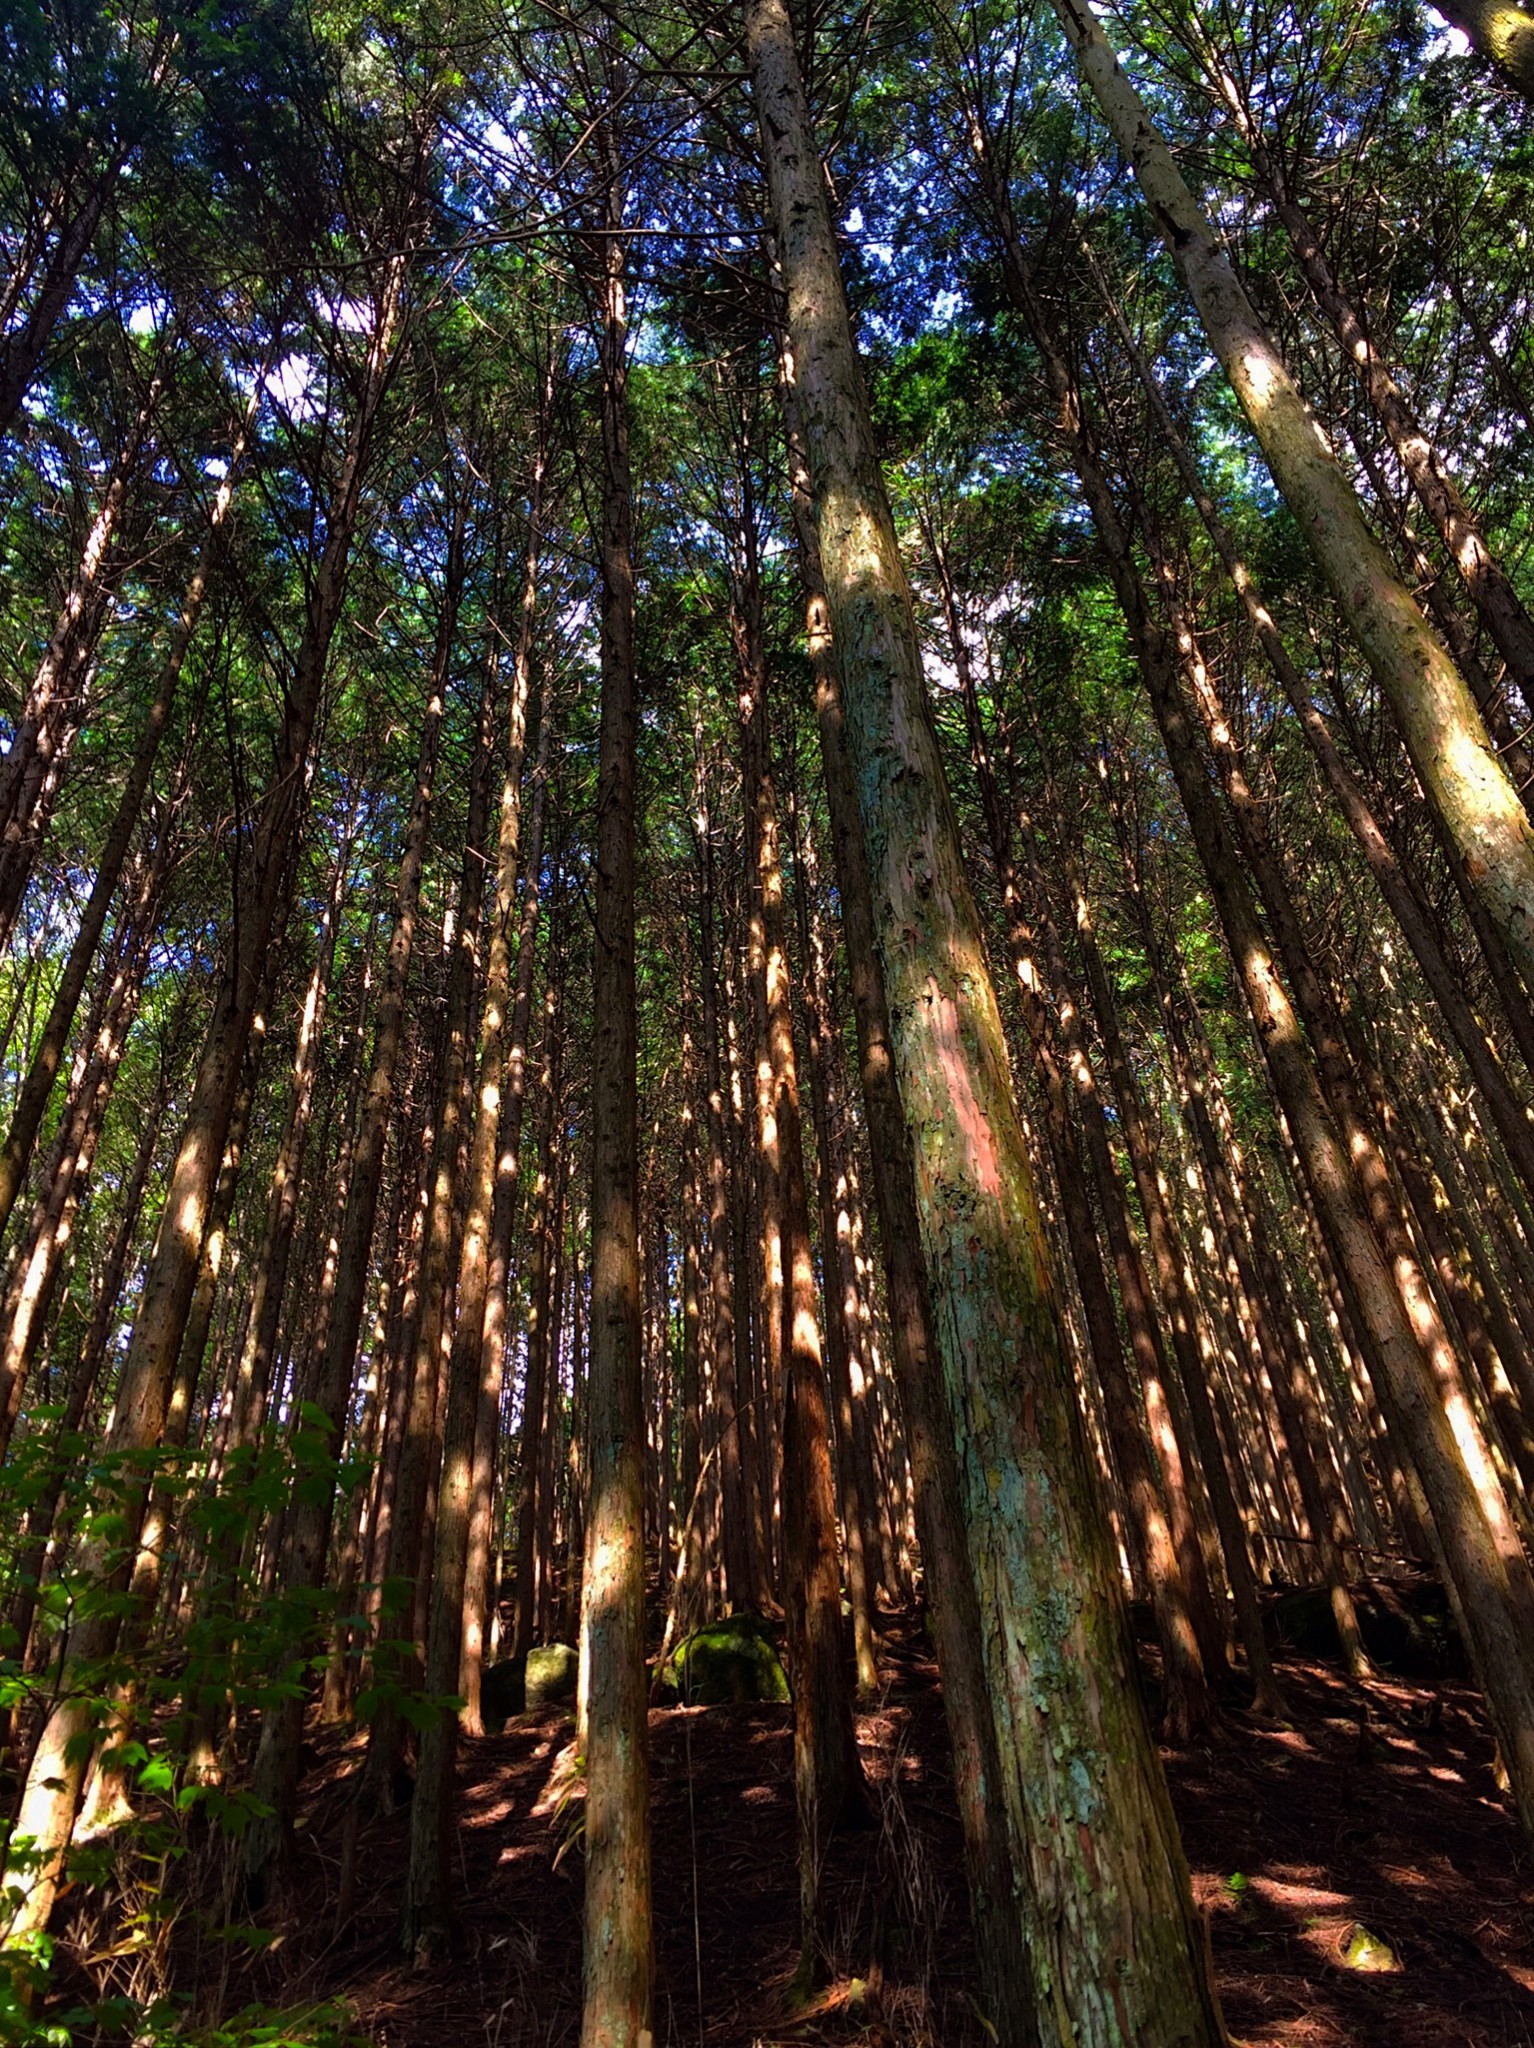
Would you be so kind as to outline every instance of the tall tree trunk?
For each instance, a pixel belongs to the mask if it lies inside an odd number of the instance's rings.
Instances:
[[[390,1536],[388,1578],[413,1589],[398,1629],[415,1643],[414,1656],[402,1658],[392,1649],[377,1655],[376,1669],[413,1688],[422,1682],[434,1557],[453,1345],[451,1321],[457,1260],[462,1249],[473,1056],[471,1040],[483,907],[499,669],[498,635],[492,621],[482,661],[477,743],[473,760],[455,922],[452,928],[437,1087],[437,1110],[420,1265],[409,1422],[399,1470]],[[370,1797],[387,1803],[408,1739],[407,1723],[394,1698],[386,1696],[372,1718],[364,1786]],[[455,1424],[460,1433],[472,1428],[472,1409],[465,1425],[460,1402]]]
[[[69,724],[69,679],[79,673],[79,658],[98,630],[112,552],[127,505],[130,485],[139,466],[163,391],[163,373],[156,374],[113,463],[48,641],[25,694],[0,771],[0,885],[5,885],[21,855],[22,837],[41,784],[29,771],[47,766]]]
[[[699,872],[698,901],[704,1085],[707,1113],[707,1163],[709,1282],[714,1392],[720,1460],[721,1543],[726,1594],[737,1610],[750,1604],[753,1594],[740,1428],[726,1108],[720,1047],[717,990],[719,973],[714,924],[714,861],[702,745],[699,734],[695,788],[695,830]]]
[[[949,1424],[925,1270],[909,1132],[900,1102],[856,789],[846,744],[839,665],[832,640],[809,477],[790,375],[781,387],[792,469],[794,514],[807,593],[807,629],[860,1056],[861,1080],[884,1246],[892,1339],[916,1477],[916,1504],[965,1840],[976,1946],[988,2010],[1004,2042],[1020,2044],[1034,2039],[1033,2002],[1001,1800],[1001,1771],[982,1655],[980,1609],[964,1543],[959,1474]]]
[[[286,1117],[273,1166],[263,1236],[252,1280],[248,1318],[230,1396],[231,1410],[223,1447],[223,1481],[241,1477],[260,1430],[274,1356],[303,1179],[304,1155],[321,1049],[350,846],[348,841],[336,859],[316,957],[299,1017]],[[368,968],[364,966],[362,1001],[366,1001]]]
[[[909,594],[875,447],[791,25],[782,0],[750,0],[745,29],[774,222],[788,294],[788,326],[875,903],[900,1093],[913,1140],[919,1209],[972,1569],[984,1616],[982,1633],[1041,2032],[1049,2040],[1217,2043],[1222,2032],[1169,1801],[1146,1724],[1102,1507],[1065,1363],[1022,1131],[1012,1102],[1004,1037],[936,743]]]
[[[1114,1459],[1128,1512],[1131,1555],[1150,1590],[1166,1674],[1168,1727],[1174,1741],[1184,1743],[1208,1732],[1215,1714],[1191,1610],[1190,1590],[1163,1506],[1140,1418],[1142,1404],[1130,1382],[1082,1164],[1078,1130],[1056,1040],[1056,1017],[1070,1036],[1068,1056],[1085,1121],[1099,1112],[1095,1081],[1075,1006],[1057,973],[1052,991],[1039,967],[1012,854],[1012,833],[999,788],[946,555],[933,524],[927,523],[928,545],[938,572],[951,656],[960,682],[975,768],[1035,1069],[1045,1104],[1047,1135],[1068,1246],[1079,1289]]]
[[[259,1078],[265,1034],[259,1023],[249,1037],[243,1071],[206,1226],[201,1265],[162,1425],[159,1448],[168,1462],[151,1488],[128,1584],[131,1601],[117,1649],[129,1676],[112,1684],[110,1712],[96,1752],[82,1807],[82,1824],[95,1835],[121,1825],[132,1815],[123,1755],[132,1734],[139,1707],[138,1665],[147,1648],[175,1523],[179,1456],[187,1445],[238,1185],[250,1115]]]
[[[704,1619],[708,1609],[708,1544],[702,1497],[705,1394],[704,1390],[703,1267],[705,1216],[699,1160],[699,1088],[693,1023],[696,1013],[690,978],[684,971],[681,1075],[682,1099],[681,1367],[677,1511],[678,1555],[666,1626],[685,1639]]]
[[[795,1710],[795,1774],[799,1828],[801,1931],[799,1982],[807,1990],[817,1961],[819,1876],[829,1835],[862,1794],[843,1631],[826,1387],[822,1361],[788,971],[786,916],[769,723],[768,687],[754,506],[744,475],[731,620],[740,708],[742,773],[748,856],[755,873],[753,967],[766,1026],[766,1071],[758,1091],[764,1185],[776,1188],[781,1239],[781,1359],[768,1359],[773,1381],[781,1375],[783,1410],[783,1589]]]
[[[1534,986],[1534,827],[1491,741],[1467,684],[1370,530],[1354,492],[1242,286],[1219,238],[1200,208],[1093,12],[1080,0],[1052,0],[1084,79],[1135,176],[1277,483],[1302,530],[1350,632],[1392,709],[1428,800],[1464,860],[1472,887],[1527,985]]]
[[[880,1552],[867,1533],[873,1524],[873,1476],[865,1426],[860,1435],[854,1408],[851,1353],[854,1340],[860,1341],[855,1274],[851,1269],[850,1233],[838,1225],[838,1170],[841,1133],[833,1128],[841,1106],[833,1100],[832,1030],[823,956],[810,905],[814,868],[798,808],[791,791],[790,819],[801,968],[805,980],[806,1042],[815,1143],[822,1270],[825,1277],[828,1378],[835,1405],[837,1466],[858,1692],[871,1697],[879,1685],[872,1612],[875,1561]]]
[[[419,1117],[412,1122],[417,1158],[408,1180],[410,1227],[397,1253],[399,1303],[390,1368],[390,1403],[384,1422],[383,1450],[371,1523],[365,1576],[369,1591],[365,1603],[364,1668],[371,1677],[377,1657],[367,1648],[389,1631],[381,1625],[393,1542],[393,1525],[406,1447],[418,1426],[415,1410],[421,1392],[414,1368],[419,1310],[419,1280],[435,1138],[437,1060],[434,1034],[428,1043],[416,1048],[412,1091],[422,1099]]]
[[[601,706],[598,765],[591,1083],[592,1259],[588,1393],[589,1457],[581,1618],[581,1702],[587,1761],[582,2048],[648,2048],[653,1994],[643,1541],[644,1435],[638,1219],[635,867],[636,806],[635,607],[626,358],[628,327],[618,138],[605,122],[598,131],[607,233],[600,244],[602,482],[600,544],[601,612]]]
[[[466,1702],[462,1724],[466,1732],[475,1733],[480,1720],[480,1688],[492,1593],[492,1522],[502,1430],[501,1417],[505,1372],[507,1306],[513,1233],[518,1209],[529,1024],[536,967],[543,850],[554,727],[553,666],[545,670],[518,936],[517,973],[505,1054],[505,1098],[491,1222],[480,1376],[480,1405],[476,1426],[469,1553],[466,1568],[462,1647],[458,1691]]]
[[[1436,529],[1480,617],[1506,663],[1509,677],[1526,702],[1534,701],[1534,623],[1497,557],[1492,553],[1442,451],[1432,441],[1369,335],[1356,307],[1340,285],[1327,254],[1293,191],[1284,165],[1270,147],[1250,100],[1222,65],[1216,80],[1256,170],[1261,189],[1284,227],[1315,302],[1331,326],[1415,494]]]
[[[476,1425],[481,1409],[481,1382],[502,1098],[521,831],[521,807],[547,448],[547,401],[541,414],[510,702],[507,760],[499,810],[495,887],[489,917],[480,1017],[475,1112],[468,1142],[461,1199],[463,1212],[439,1489],[425,1673],[427,1697],[444,1698],[456,1692],[462,1658],[466,1577],[473,1506]],[[458,1714],[441,1708],[421,1732],[402,1923],[405,1952],[424,1960],[442,1950],[448,1938],[451,1912],[450,1859]]]
[[[104,205],[132,151],[119,146],[88,180],[85,190],[62,220],[28,315],[14,328],[7,319],[7,331],[0,343],[0,437],[8,434],[41,364],[45,350],[73,290],[79,269],[96,235]]]
[[[831,631],[811,482],[788,351],[785,345],[780,390],[790,462],[792,507],[806,596],[806,629],[859,1051],[860,1075],[885,1264],[892,1347],[911,1450],[927,1594],[942,1680],[962,1830],[978,1965],[987,2014],[1005,2048],[1030,2048],[1036,2037],[1032,1976],[1013,1877],[999,1754],[982,1647],[981,1607],[966,1548],[960,1477],[924,1261],[911,1137],[901,1104],[857,791],[846,739],[840,667]]]
[[[8,1449],[75,1217],[85,1191],[150,962],[157,917],[179,838],[172,813],[163,821],[155,849],[124,912],[92,1010],[30,1228],[17,1253],[0,1318],[0,1460]]]
[[[286,1117],[273,1165],[264,1228],[222,1430],[216,1486],[226,1495],[250,1481],[265,1413],[303,1181],[303,1165],[351,842],[349,832],[335,861],[317,955],[300,1012]],[[194,1780],[214,1784],[220,1775],[213,1715],[226,1688],[215,1667],[232,1648],[237,1606],[236,1569],[243,1530],[232,1520],[211,1542],[203,1562],[198,1603],[206,1648],[193,1664],[204,1683],[193,1714],[189,1771]],[[366,1001],[367,971],[364,967],[362,1001]],[[189,1680],[189,1695],[199,1688]]]
[[[553,1188],[556,1155],[562,1025],[562,991],[551,986],[544,1027],[541,1087],[543,1127],[528,1223],[526,1362],[516,1504],[511,1657],[524,1662],[534,1639],[536,1538],[538,1525],[540,1464],[551,1359],[550,1335],[553,1255]]]
[[[201,614],[210,574],[248,436],[248,424],[238,432],[228,468],[209,513],[207,535],[187,587],[151,702],[63,971],[0,1152],[0,1232],[5,1228],[19,1193],[51,1095],[64,1048],[87,981],[148,788],[189,648]]]
[[[1515,0],[1451,0],[1438,11],[1465,34],[1478,56],[1498,73],[1501,79],[1534,107],[1534,14]]]
[[[60,1421],[44,1488],[28,1509],[22,1535],[24,1546],[16,1571],[16,1591],[7,1618],[14,1633],[13,1652],[27,1672],[34,1669],[30,1638],[50,1536],[71,1471],[83,1445],[79,1436],[98,1385],[158,1144],[170,1091],[171,1061],[163,1056],[153,1103],[143,1118],[131,1168],[119,1191],[117,1225],[97,1287],[92,1313]]]
[[[1433,916],[1371,808],[1364,788],[1342,757],[1328,725],[1289,654],[1265,600],[1217,510],[1159,384],[1105,281],[1097,273],[1100,291],[1121,346],[1126,349],[1152,410],[1162,442],[1172,455],[1190,497],[1213,542],[1269,666],[1294,711],[1302,733],[1435,998],[1527,1190],[1534,1195],[1534,1132],[1495,1050],[1473,1012],[1459,970],[1449,961]]]
[[[536,1629],[546,1642],[553,1639],[559,1615],[569,1604],[569,1584],[574,1572],[574,1552],[571,1547],[571,1496],[563,1481],[572,1468],[566,1447],[566,1417],[562,1378],[563,1322],[567,1290],[565,1225],[569,1175],[569,1151],[561,1121],[554,1155],[550,1226],[551,1264],[547,1325],[549,1368],[546,1374],[545,1420],[541,1445],[535,1549],[539,1565]],[[557,1550],[564,1549],[564,1598],[555,1600]],[[562,1101],[556,1112],[562,1120],[567,1112]]]
[[[91,1172],[137,1004],[148,945],[134,947],[139,960],[127,962],[76,1088],[69,1099],[28,1234],[20,1246],[0,1323],[0,1445],[9,1446],[46,1327],[46,1321]]]

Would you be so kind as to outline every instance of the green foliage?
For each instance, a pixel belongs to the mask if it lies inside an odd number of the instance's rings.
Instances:
[[[119,1996],[68,2009],[54,2019],[35,2019],[29,1999],[41,1987],[16,1962],[10,1950],[0,1950],[0,2037],[14,2048],[67,2048],[88,2035],[103,2041],[131,2041],[135,2048],[363,2048],[366,2041],[346,2005],[335,2002],[281,2009],[252,2002],[218,2023],[190,2023],[184,2001],[168,1996],[145,2001]]]
[[[308,1668],[301,1660],[279,1665],[298,1628],[323,1627],[336,1610],[337,1594],[262,1593],[259,1555],[226,1571],[227,1540],[291,1498],[316,1461],[313,1446],[273,1444],[243,1461],[238,1514],[231,1517],[229,1496],[210,1491],[198,1454],[165,1451],[152,1458],[112,1456],[40,1429],[0,1471],[0,1527],[14,1529],[56,1455],[75,1460],[70,1502],[84,1552],[44,1585],[37,1603],[42,1647],[24,1669],[13,1630],[0,1659],[0,1701],[26,1725],[48,1709],[62,1680],[89,1708],[84,1747],[124,1786],[124,1812],[105,1834],[72,1845],[65,1870],[68,1886],[102,1901],[114,1934],[89,1957],[89,1971],[108,1982],[119,1967],[130,1972],[134,1987],[59,2013],[52,1985],[59,1952],[46,1935],[0,1950],[0,2030],[35,2048],[77,2038],[81,2026],[99,2027],[104,2039],[338,2048],[353,2038],[340,2008],[320,2007],[289,2013],[255,2006],[214,2027],[195,2026],[164,1984],[160,1960],[176,1926],[194,1919],[201,1941],[259,1951],[271,1933],[205,1907],[192,1872],[209,1841],[234,1846],[269,1809],[237,1780],[203,1782],[189,1773],[190,1726],[175,1710],[209,1697],[238,1718],[303,1690]],[[135,1604],[115,1584],[120,1534],[138,1527],[130,1507],[147,1492],[176,1506],[175,1536],[188,1567],[202,1574],[205,1594],[174,1663],[142,1659],[131,1633]],[[104,1659],[57,1661],[88,1616],[120,1611],[130,1626],[116,1653]],[[38,1859],[31,1843],[13,1833],[3,1843],[7,1896],[14,1902]],[[424,1717],[445,1703],[414,1699],[408,1708]],[[77,1994],[78,1957],[69,1980]],[[131,1719],[118,1717],[131,1696]]]

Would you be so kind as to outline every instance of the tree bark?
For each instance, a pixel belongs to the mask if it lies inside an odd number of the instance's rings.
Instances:
[[[463,1212],[436,1525],[426,1660],[427,1700],[455,1695],[462,1662],[466,1579],[473,1508],[476,1428],[481,1405],[492,1217],[496,1184],[521,832],[521,807],[547,448],[546,405],[534,472],[518,636],[509,705],[507,760],[499,810],[495,881],[481,998],[475,1113],[470,1130],[461,1199]],[[402,1946],[419,1961],[428,1961],[447,1946],[451,1916],[450,1852],[458,1711],[441,1706],[421,1732],[402,1923]]]
[[[46,770],[71,722],[70,679],[78,673],[80,652],[92,642],[99,627],[112,551],[127,506],[129,487],[141,461],[163,390],[163,373],[156,374],[112,465],[48,641],[24,697],[0,771],[0,889],[14,890],[11,873],[23,856],[23,836],[42,784],[33,768]]]
[[[1092,11],[1079,0],[1052,0],[1083,77],[1136,178],[1278,485],[1296,518],[1348,627],[1394,713],[1427,798],[1464,861],[1470,883],[1526,983],[1534,984],[1534,827],[1487,732],[1470,690],[1367,525],[1358,500],[1253,307],[1216,233],[1202,212]]]
[[[153,1106],[143,1119],[132,1165],[119,1193],[117,1225],[97,1287],[92,1312],[56,1436],[50,1470],[42,1492],[28,1510],[23,1533],[24,1546],[16,1570],[16,1590],[7,1620],[14,1633],[13,1652],[26,1672],[35,1669],[30,1639],[50,1538],[75,1458],[84,1447],[80,1434],[106,1358],[111,1324],[116,1313],[169,1098],[170,1062],[163,1057]]]
[[[388,1578],[410,1590],[399,1628],[415,1643],[413,1658],[389,1650],[376,1656],[375,1670],[391,1682],[372,1719],[364,1784],[370,1796],[387,1805],[409,1735],[394,1688],[420,1686],[423,1676],[453,1357],[451,1322],[456,1264],[462,1248],[473,1055],[471,1040],[483,907],[499,666],[498,637],[492,621],[482,660],[477,740],[471,773],[455,922],[451,927],[435,1124],[422,1248],[416,1282],[418,1296],[408,1426],[397,1480],[390,1540]],[[462,1461],[465,1447],[472,1458],[472,1404],[466,1421],[461,1400],[456,1404],[454,1484],[466,1483]],[[456,1679],[456,1651],[449,1685]]]
[[[5,1228],[17,1199],[52,1092],[61,1059],[125,863],[206,594],[207,586],[248,436],[248,423],[237,435],[227,471],[209,512],[207,536],[188,584],[130,769],[97,864],[95,876],[44,1027],[15,1107],[0,1158],[0,1232]]]
[[[1045,2039],[1217,2042],[1222,2034],[1170,1805],[1141,1705],[1103,1511],[1066,1366],[1022,1131],[1012,1102],[1005,1043],[930,716],[912,607],[873,437],[791,23],[782,0],[752,0],[746,15],[747,50],[788,303],[788,328],[875,903],[900,1095],[912,1137],[921,1228],[985,1651],[1040,2030]]]
[[[721,1541],[726,1595],[737,1610],[750,1604],[754,1591],[750,1555],[738,1407],[735,1294],[724,1085],[721,1067],[717,994],[718,966],[714,925],[714,871],[712,833],[706,798],[706,778],[699,737],[695,792],[695,839],[699,872],[698,899],[704,1084],[707,1110],[707,1161],[709,1284],[717,1438],[720,1448]]]
[[[513,1616],[509,1655],[524,1662],[534,1639],[535,1552],[538,1521],[540,1465],[550,1358],[553,1217],[552,1205],[557,1133],[562,1025],[562,991],[551,985],[545,1016],[540,1090],[543,1128],[539,1148],[539,1161],[528,1218],[526,1360],[515,1516],[516,1543],[512,1586]]]
[[[600,244],[602,497],[601,502],[601,703],[598,768],[591,1083],[592,1223],[587,1500],[581,1606],[580,1696],[587,1757],[586,1848],[581,2048],[648,2048],[653,1994],[646,1675],[644,1649],[644,1434],[638,1222],[635,852],[636,805],[635,606],[627,387],[628,320],[622,236],[625,205],[615,133],[604,123],[598,130],[608,232]]]
[[[1525,701],[1534,700],[1534,624],[1500,562],[1490,549],[1441,449],[1434,445],[1372,340],[1358,311],[1340,285],[1326,253],[1292,189],[1285,168],[1269,146],[1249,101],[1223,66],[1216,80],[1256,171],[1261,186],[1286,231],[1313,298],[1333,330],[1415,494],[1435,528],[1480,617],[1506,663],[1510,678]],[[1534,53],[1534,17],[1530,17],[1529,32]]]
[[[1468,1065],[1526,1189],[1534,1195],[1534,1132],[1495,1050],[1475,1016],[1464,990],[1462,974],[1448,960],[1432,914],[1375,816],[1362,785],[1341,756],[1330,729],[1290,656],[1261,592],[1218,513],[1151,368],[1099,272],[1099,289],[1121,345],[1126,349],[1150,405],[1164,446],[1172,455],[1190,497],[1213,542],[1269,666],[1293,709],[1303,735]]]
[[[518,1210],[527,1052],[541,900],[541,870],[554,736],[552,668],[545,672],[519,927],[516,982],[506,1049],[506,1096],[491,1223],[481,1366],[479,1417],[476,1426],[469,1553],[466,1570],[462,1649],[458,1690],[465,1700],[462,1728],[472,1734],[480,1715],[479,1694],[492,1589],[491,1533],[500,1441],[505,1369],[507,1297],[511,1264],[511,1243]]]
[[[1006,2048],[1027,2048],[1035,2039],[1034,2007],[1022,1915],[1018,1912],[1001,1790],[1001,1770],[982,1648],[981,1610],[965,1544],[959,1470],[949,1420],[925,1267],[910,1135],[901,1106],[856,786],[847,747],[840,672],[831,632],[809,474],[791,374],[787,352],[780,390],[790,464],[793,514],[806,593],[807,635],[840,905],[859,1048],[860,1077],[885,1265],[891,1342],[911,1451],[926,1592],[940,1667],[966,1861],[977,1960],[987,2012]]]
[[[829,1835],[862,1795],[843,1632],[826,1386],[822,1360],[788,970],[786,917],[769,721],[769,705],[754,505],[744,479],[731,616],[739,697],[743,790],[748,856],[754,875],[752,962],[757,1003],[765,1021],[764,1070],[758,1082],[759,1138],[764,1187],[776,1190],[780,1253],[780,1357],[768,1356],[770,1383],[782,1386],[782,1580],[795,1711],[795,1774],[799,1830],[801,1937],[799,1983],[807,1991],[817,1959],[819,1873]],[[774,1248],[764,1232],[764,1248],[771,1268]]]
[[[806,1043],[815,1144],[822,1269],[826,1285],[826,1345],[829,1384],[835,1403],[837,1466],[858,1692],[868,1698],[877,1691],[878,1675],[872,1611],[877,1545],[872,1464],[868,1454],[866,1417],[861,1432],[853,1409],[852,1350],[862,1342],[850,1233],[839,1218],[839,1183],[845,1187],[845,1175],[838,1172],[843,1134],[839,1127],[840,1103],[833,1099],[834,1069],[829,1002],[820,937],[810,905],[814,868],[807,827],[791,794],[790,817],[801,967],[805,981]]]
[[[1167,1724],[1172,1741],[1185,1743],[1209,1733],[1216,1714],[1192,1617],[1190,1590],[1165,1512],[1141,1422],[1142,1403],[1129,1378],[1081,1157],[1078,1124],[1056,1041],[1056,1019],[1069,1036],[1067,1052],[1083,1123],[1102,1114],[1077,1010],[1058,974],[1051,990],[1039,966],[1013,857],[1011,828],[1003,805],[947,558],[934,526],[927,521],[927,542],[938,576],[952,659],[963,699],[974,766],[1017,979],[1019,997],[1045,1111],[1046,1131],[1067,1245],[1076,1277],[1113,1457],[1127,1510],[1130,1554],[1150,1592],[1162,1651],[1167,1690]]]
[[[1450,0],[1439,11],[1467,36],[1478,57],[1496,71],[1501,79],[1534,107],[1534,16],[1514,0]]]

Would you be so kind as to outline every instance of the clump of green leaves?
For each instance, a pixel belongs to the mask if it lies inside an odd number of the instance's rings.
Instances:
[[[70,1849],[65,1880],[77,1908],[63,1930],[0,1946],[0,2040],[27,2048],[54,2048],[86,2037],[150,2048],[172,2041],[245,2048],[335,2048],[357,2037],[342,2008],[312,2006],[293,2011],[254,2004],[216,2021],[187,1997],[170,1993],[172,1939],[190,1935],[202,1949],[258,1951],[273,1937],[236,1917],[232,1893],[208,1872],[267,1810],[233,1775],[208,1783],[190,1770],[196,1701],[217,1725],[250,1724],[261,1710],[304,1688],[318,1658],[293,1646],[326,1640],[337,1595],[306,1596],[261,1591],[258,1558],[243,1559],[241,1539],[253,1513],[273,1513],[303,1488],[321,1482],[309,1432],[251,1454],[238,1489],[238,1520],[231,1521],[231,1495],[208,1490],[204,1462],[191,1450],[121,1461],[46,1429],[53,1417],[37,1416],[0,1476],[0,1530],[17,1530],[56,1458],[72,1466],[67,1538],[57,1565],[39,1589],[32,1657],[13,1629],[0,1637],[0,1701],[26,1740],[66,1687],[90,1710],[86,1740],[122,1788],[121,1819]],[[85,1663],[68,1654],[84,1618],[126,1598],[114,1583],[125,1557],[115,1531],[136,1528],[128,1497],[134,1491],[154,1490],[170,1506],[166,1522],[188,1582],[198,1587],[194,1619],[168,1655],[152,1655],[127,1631],[113,1657]],[[0,1833],[0,1916],[19,1902],[39,1855],[31,1841]],[[12,1537],[7,1565],[13,1587],[26,1567],[22,1542]],[[343,1488],[365,1482],[361,1466],[341,1471]]]

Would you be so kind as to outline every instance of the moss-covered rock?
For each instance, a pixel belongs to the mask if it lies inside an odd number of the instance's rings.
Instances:
[[[1395,1972],[1399,1967],[1397,1959],[1389,1945],[1368,1930],[1361,1922],[1353,1927],[1342,1954],[1342,1959],[1346,1967],[1358,1971],[1376,1973]]]
[[[486,1668],[482,1677],[481,1708],[486,1730],[497,1733],[507,1721],[523,1713],[575,1702],[578,1682],[578,1654],[570,1645],[558,1643],[533,1647],[524,1657],[504,1660]]]
[[[700,1628],[679,1645],[663,1670],[662,1680],[685,1705],[704,1705],[755,1702],[784,1702],[790,1698],[788,1681],[766,1622],[753,1613],[737,1613]]]
[[[527,1654],[525,1677],[525,1709],[531,1711],[558,1704],[574,1703],[577,1694],[579,1661],[577,1651],[567,1643],[534,1646]]]

